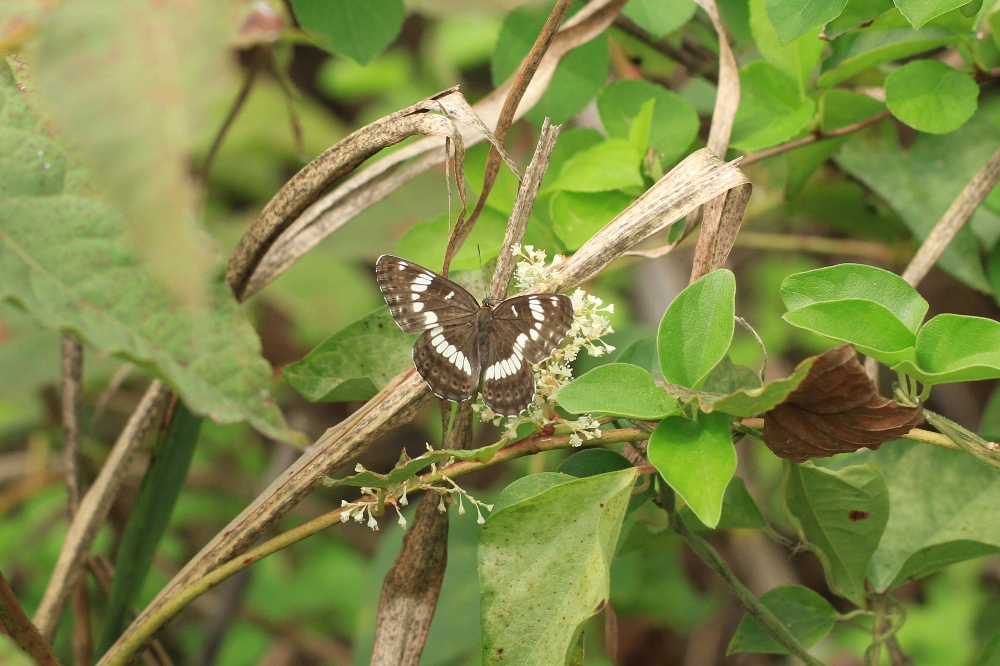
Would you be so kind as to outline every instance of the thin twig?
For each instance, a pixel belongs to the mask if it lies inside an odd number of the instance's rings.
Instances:
[[[107,386],[100,395],[95,405],[93,416],[88,430],[92,433],[96,424],[100,421],[108,404],[120,388],[122,384],[135,367],[133,363],[125,363],[115,372]]]
[[[668,515],[671,528],[689,544],[693,551],[721,577],[726,581],[738,601],[757,622],[763,630],[809,666],[822,666],[821,662],[810,655],[785,625],[752,593],[739,580],[722,557],[709,543],[693,532],[680,517],[676,509],[673,490],[659,478],[662,490],[658,502]]]
[[[933,445],[954,450],[962,450],[961,447],[944,434],[916,428],[903,435],[899,438]],[[742,420],[741,424],[745,427],[749,428],[762,433],[764,426],[764,418],[747,418]]]
[[[747,165],[815,142],[844,136],[879,122],[891,116],[891,110],[884,110],[878,114],[854,123],[830,130],[825,132],[818,130],[804,137],[745,156],[740,165]]]
[[[101,659],[98,666],[125,666],[135,652],[169,620],[192,601],[239,571],[264,558],[312,535],[343,522],[344,508],[339,508],[283,533],[218,566],[208,573],[186,585],[151,612],[146,612],[115,647]],[[488,461],[461,461],[421,476],[408,483],[408,494],[415,494],[421,488],[459,477],[524,456],[551,450],[574,448],[570,434],[544,437],[536,434],[502,448]],[[600,439],[591,440],[586,443],[604,445],[648,439],[648,433],[638,428],[603,431]]]
[[[154,380],[148,389],[120,435],[93,485],[84,496],[71,524],[54,571],[35,615],[35,622],[44,637],[53,638],[62,613],[71,591],[81,577],[84,565],[94,540],[109,511],[123,480],[123,472],[135,457],[145,434],[154,419],[169,391],[159,380]]]
[[[199,178],[207,179],[213,161],[227,133],[247,100],[258,75],[271,58],[273,50],[271,44],[265,44],[254,47],[251,62],[245,73],[242,85],[214,139],[198,171]]]
[[[641,42],[671,59],[685,66],[692,74],[701,76],[714,83],[718,83],[718,73],[713,71],[715,63],[701,60],[696,56],[681,48],[675,47],[665,39],[657,39],[625,15],[619,15],[614,22],[614,26]]]
[[[40,666],[58,666],[59,662],[52,652],[51,648],[36,626],[31,622],[18,602],[5,577],[0,572],[0,621],[6,629],[11,639]]]
[[[736,247],[774,251],[807,252],[818,254],[845,255],[858,257],[870,261],[890,265],[899,262],[899,254],[894,248],[882,243],[816,236],[743,231],[736,238]]]

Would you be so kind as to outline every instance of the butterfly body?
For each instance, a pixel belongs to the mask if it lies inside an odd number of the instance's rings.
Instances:
[[[382,255],[376,263],[376,278],[396,323],[407,333],[423,332],[414,345],[413,358],[417,371],[438,397],[458,402],[474,397],[482,379],[484,402],[497,414],[513,416],[525,409],[534,399],[535,384],[532,366],[546,359],[569,332],[573,321],[573,304],[565,295],[533,294],[512,297],[495,305],[488,297],[481,306],[470,293],[458,284],[421,266],[392,255]]]

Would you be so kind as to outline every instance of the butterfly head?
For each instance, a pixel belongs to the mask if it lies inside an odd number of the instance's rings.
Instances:
[[[482,302],[482,308],[487,310],[492,311],[496,305],[495,299],[491,296],[486,296]]]

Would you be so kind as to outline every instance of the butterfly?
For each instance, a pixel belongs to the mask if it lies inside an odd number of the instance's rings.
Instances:
[[[414,263],[392,255],[381,255],[376,262],[376,279],[393,317],[402,330],[409,333],[423,332],[413,347],[413,360],[415,368],[437,397],[459,403],[475,396],[482,378],[484,403],[496,414],[515,417],[534,400],[535,381],[532,365],[545,360],[570,331],[574,315],[572,300],[565,295],[537,294],[514,296],[496,304],[487,297],[481,306],[472,294],[455,282]]]

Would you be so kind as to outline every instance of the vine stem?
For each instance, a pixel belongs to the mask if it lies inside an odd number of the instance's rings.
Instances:
[[[820,141],[839,137],[847,135],[874,124],[891,116],[891,111],[888,109],[873,116],[851,124],[825,132],[817,131],[804,137],[746,156],[741,162],[742,166],[806,145]]]
[[[263,558],[321,531],[344,522],[343,515],[346,508],[338,508],[268,540],[240,556],[228,561],[183,588],[166,603],[143,620],[111,654],[106,655],[104,663],[108,666],[125,666],[148,639],[176,614],[197,598],[231,576]],[[528,455],[550,450],[574,448],[570,441],[571,434],[549,436],[533,435],[500,449],[487,461],[461,461],[420,476],[406,487],[408,493],[418,492],[423,487],[462,476],[498,464]],[[586,444],[597,445],[647,440],[649,434],[640,428],[624,428],[616,430],[602,431],[602,438],[590,440]],[[378,498],[368,497],[361,500],[375,502]],[[654,470],[642,468],[639,473]]]
[[[52,652],[51,648],[37,628],[29,619],[18,602],[5,577],[0,572],[0,623],[6,628],[12,640],[40,666],[59,666],[59,662]]]
[[[693,551],[721,577],[727,582],[738,601],[757,622],[765,632],[802,660],[808,666],[824,666],[822,662],[811,656],[785,625],[752,593],[739,580],[719,553],[705,540],[693,532],[680,517],[676,509],[674,492],[662,479],[659,479],[661,490],[658,503],[668,514],[671,528],[689,544]]]

